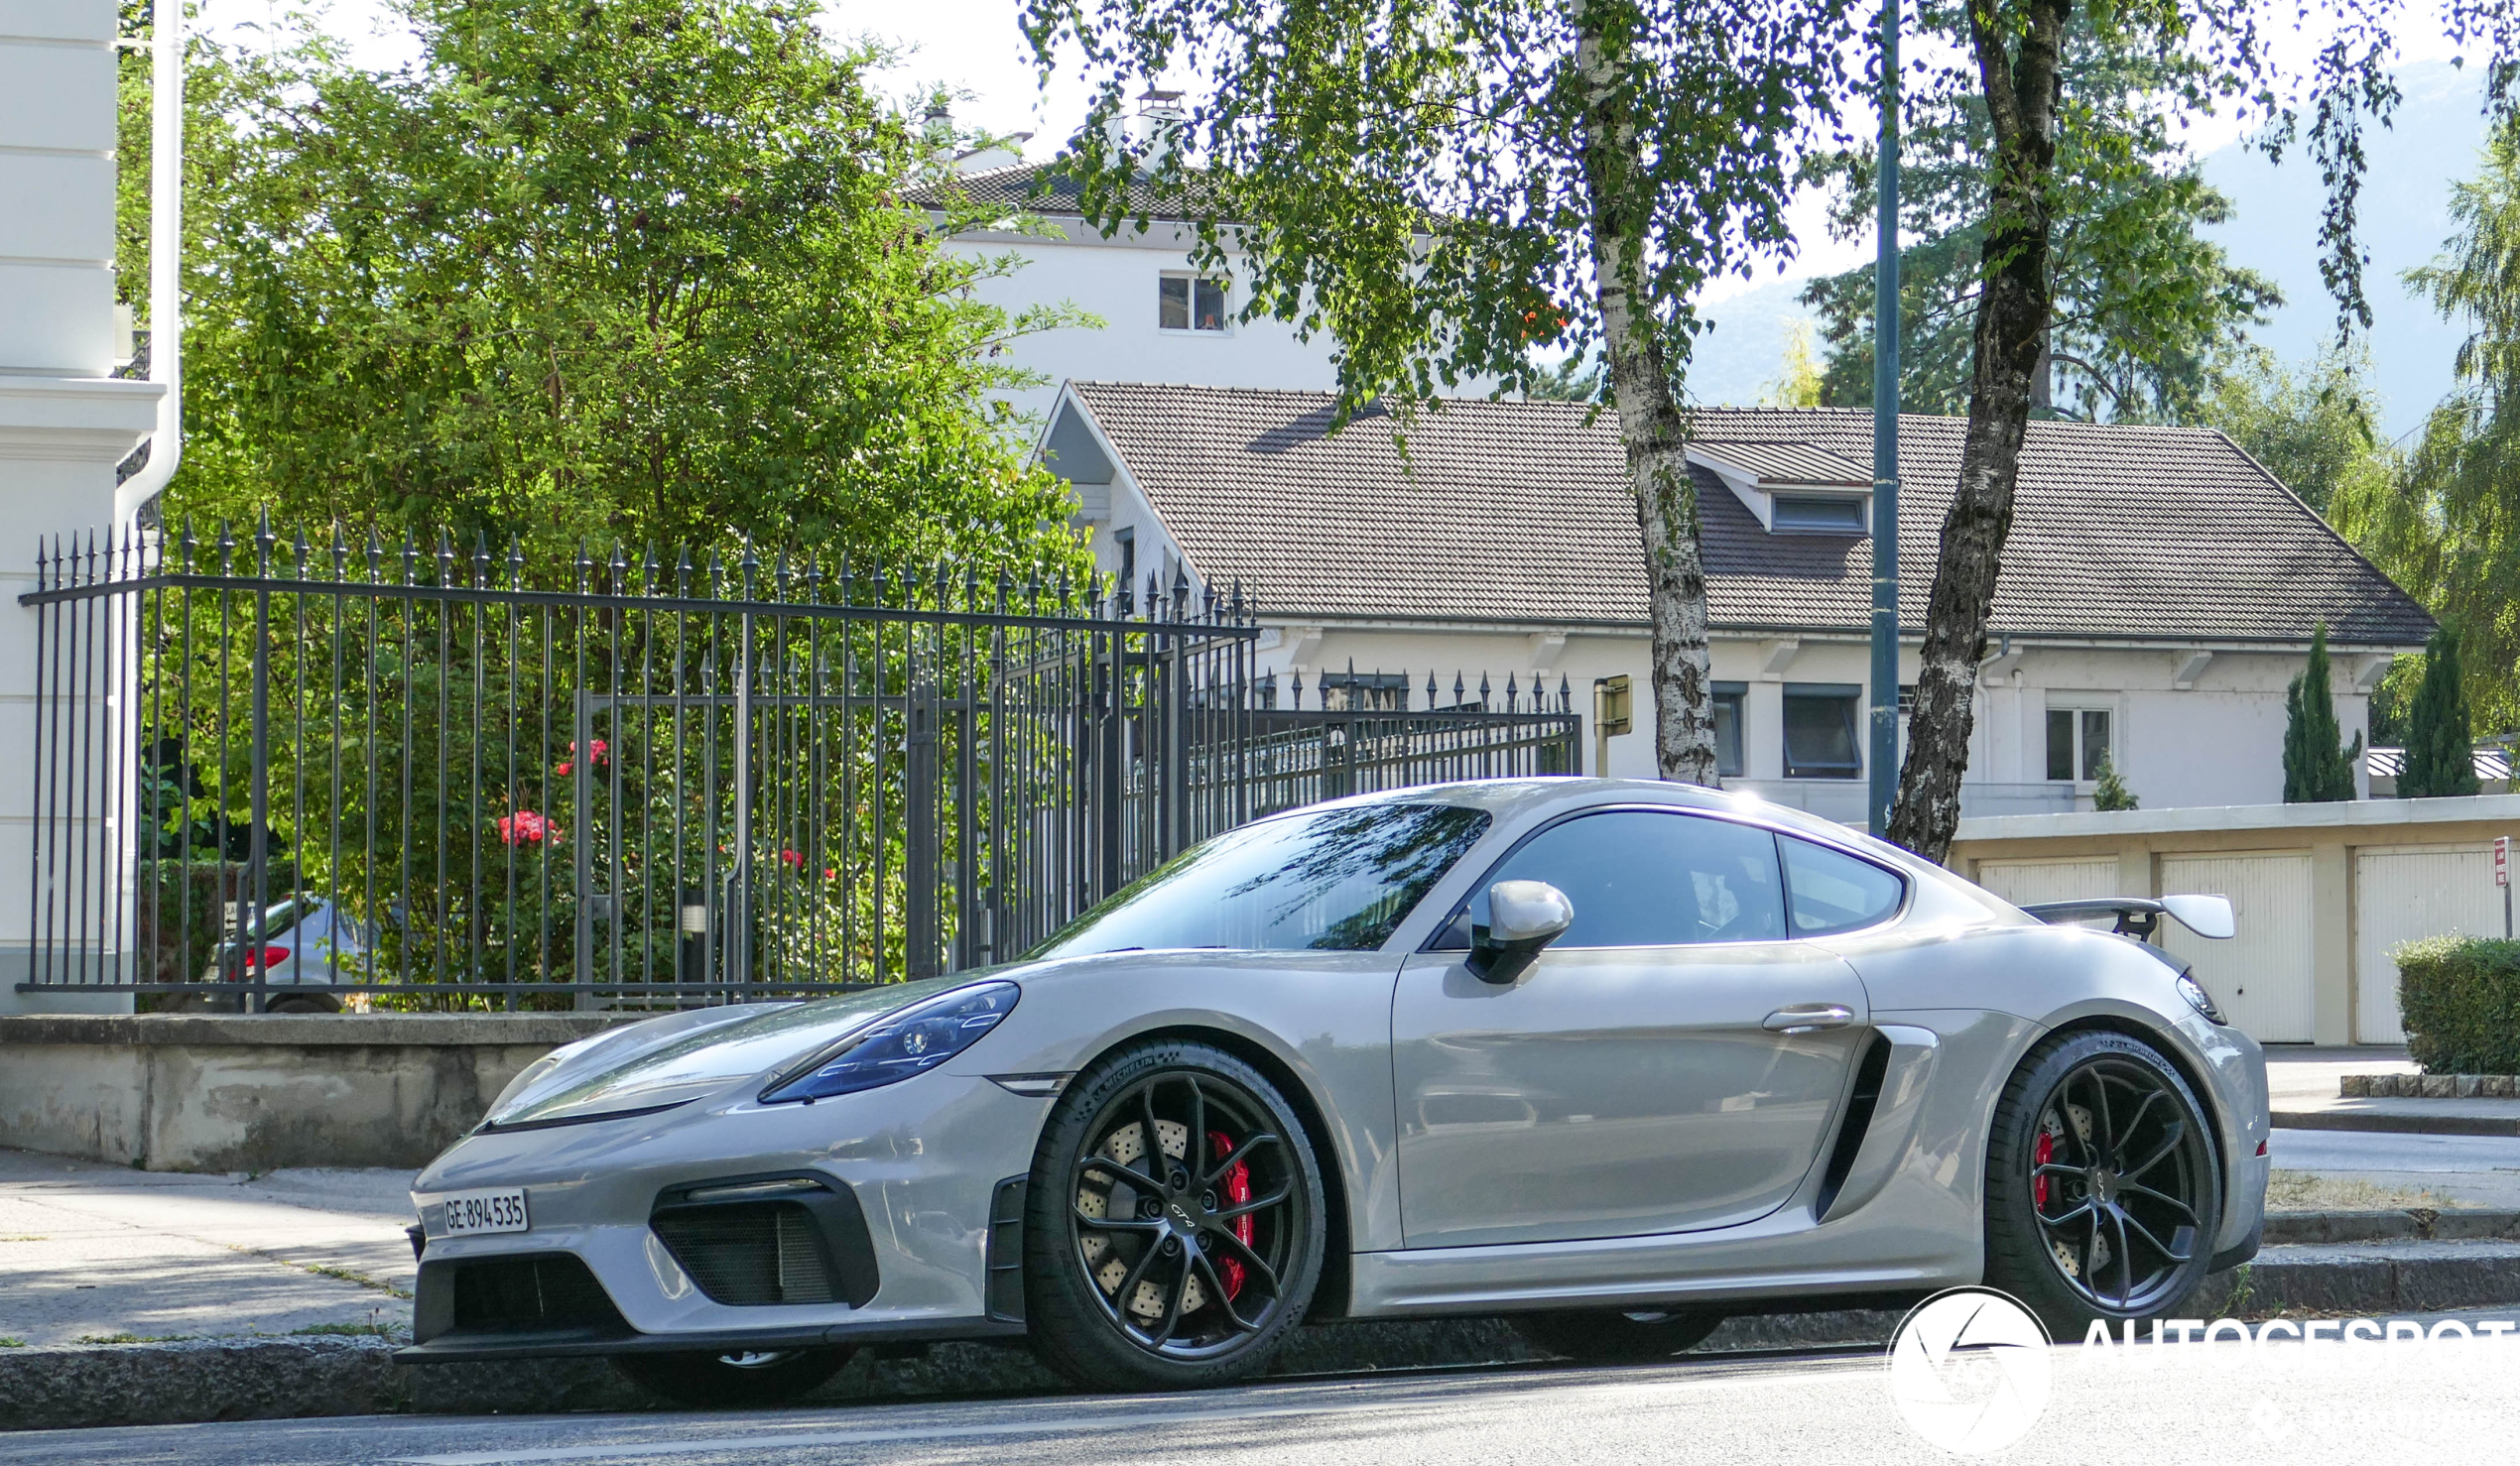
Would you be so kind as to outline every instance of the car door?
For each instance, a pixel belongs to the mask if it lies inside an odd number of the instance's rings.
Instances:
[[[1462,949],[1418,952],[1405,961],[1395,995],[1393,1052],[1404,1236],[1409,1247],[1561,1241],[1721,1227],[1754,1219],[1782,1205],[1817,1160],[1867,1029],[1867,999],[1854,971],[1831,953],[1790,937],[1775,836],[1755,825],[1650,807],[1589,812],[1550,825],[1525,841],[1479,881],[1469,907],[1437,943],[1463,949],[1489,885],[1510,878],[1548,881],[1570,897],[1575,923],[1513,984],[1493,985],[1469,973]]]

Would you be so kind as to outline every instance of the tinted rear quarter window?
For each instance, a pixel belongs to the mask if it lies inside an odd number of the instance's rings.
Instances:
[[[1815,936],[1869,926],[1887,918],[1896,912],[1905,894],[1902,878],[1870,863],[1792,836],[1779,835],[1787,884],[1788,906],[1794,936]]]

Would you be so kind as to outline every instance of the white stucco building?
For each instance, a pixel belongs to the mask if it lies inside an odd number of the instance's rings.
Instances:
[[[9,756],[8,776],[0,779],[0,885],[17,896],[0,904],[0,1011],[129,1011],[129,994],[24,995],[34,943],[29,891],[48,892],[61,861],[33,866],[32,824],[42,752],[35,700],[41,618],[17,598],[35,588],[37,547],[54,539],[72,545],[126,521],[117,504],[117,465],[157,428],[167,385],[113,377],[127,335],[117,325],[115,265],[117,9],[111,0],[0,0],[0,522],[9,532],[0,543],[0,751]],[[81,701],[92,707],[127,705],[127,685],[90,661]],[[84,813],[60,837],[74,857],[110,836],[97,815]],[[128,902],[126,886],[89,894],[93,903]],[[109,747],[96,755],[109,770],[124,753]],[[68,681],[57,653],[51,675]]]
[[[1261,670],[1316,706],[1326,674],[1337,698],[1351,665],[1378,705],[1415,708],[1451,704],[1454,677],[1569,686],[1588,721],[1595,677],[1631,676],[1639,732],[1610,740],[1608,773],[1652,778],[1645,575],[1615,426],[1576,404],[1451,400],[1408,423],[1368,415],[1333,434],[1327,394],[1071,381],[1059,395],[1041,446],[1073,486],[1103,571],[1246,591],[1262,610]],[[2421,651],[2431,618],[2257,463],[2213,430],[2033,423],[1981,678],[1964,808],[1971,815],[2088,808],[2103,752],[2148,808],[2279,801],[2286,685],[2301,671],[2314,625],[2329,627],[2337,716],[2348,737],[2366,727],[2369,692],[2394,656]],[[1869,583],[1870,414],[1843,410],[1703,410],[1692,442],[1709,577],[1719,735],[1727,784],[1844,820],[1861,818]],[[1940,531],[1959,462],[1962,420],[1907,417],[1901,429],[1904,674],[1912,678]]]
[[[1132,186],[1127,206],[1148,225],[1127,224],[1107,236],[1080,218],[1078,185],[1055,165],[1026,165],[1010,150],[994,149],[961,158],[953,181],[922,193],[941,219],[947,190],[972,206],[1039,219],[1043,232],[983,227],[952,234],[942,241],[945,253],[962,259],[1016,257],[1021,268],[982,282],[975,294],[1013,316],[1032,306],[1067,305],[1099,318],[1101,325],[1066,327],[1017,338],[1008,348],[1009,363],[1039,375],[1043,385],[1004,394],[1012,405],[1037,423],[1046,417],[1062,382],[1071,379],[1170,382],[1209,386],[1328,390],[1336,383],[1329,337],[1300,339],[1294,325],[1271,318],[1240,322],[1233,317],[1249,303],[1247,287],[1235,270],[1199,271],[1191,264],[1196,232],[1182,220],[1185,200],[1160,194],[1143,182]],[[1140,121],[1140,148],[1160,148],[1170,120],[1160,93]]]

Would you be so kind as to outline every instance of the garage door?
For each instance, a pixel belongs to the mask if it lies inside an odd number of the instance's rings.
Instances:
[[[2201,939],[2174,921],[2165,923],[2164,946],[2195,963],[2195,970],[2237,1027],[2266,1042],[2308,1042],[2314,1038],[2314,1000],[2311,857],[2305,854],[2166,856],[2161,860],[2163,892],[2224,895],[2232,901],[2238,935],[2219,941]]]
[[[2503,917],[2499,892],[2491,883],[2490,846],[2369,849],[2357,854],[2355,915],[2356,1039],[2363,1042],[2401,1042],[2404,1038],[2398,1003],[2398,972],[2387,953],[2407,940],[2454,933],[2499,936]]]
[[[2016,906],[2146,893],[2121,891],[2116,856],[2039,861],[1987,860],[1978,865],[1978,885]]]

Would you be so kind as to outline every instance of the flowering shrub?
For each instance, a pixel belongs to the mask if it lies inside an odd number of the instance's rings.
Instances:
[[[511,814],[502,816],[496,822],[501,840],[510,845],[538,844],[548,839],[556,844],[564,837],[561,828],[542,814],[531,809],[520,809]]]
[[[597,738],[589,740],[588,754],[592,768],[602,768],[608,764],[608,745],[605,740]],[[572,773],[574,765],[573,757],[577,751],[577,743],[572,740],[567,746],[567,751],[573,758],[562,760],[555,768],[556,775],[566,777]]]

